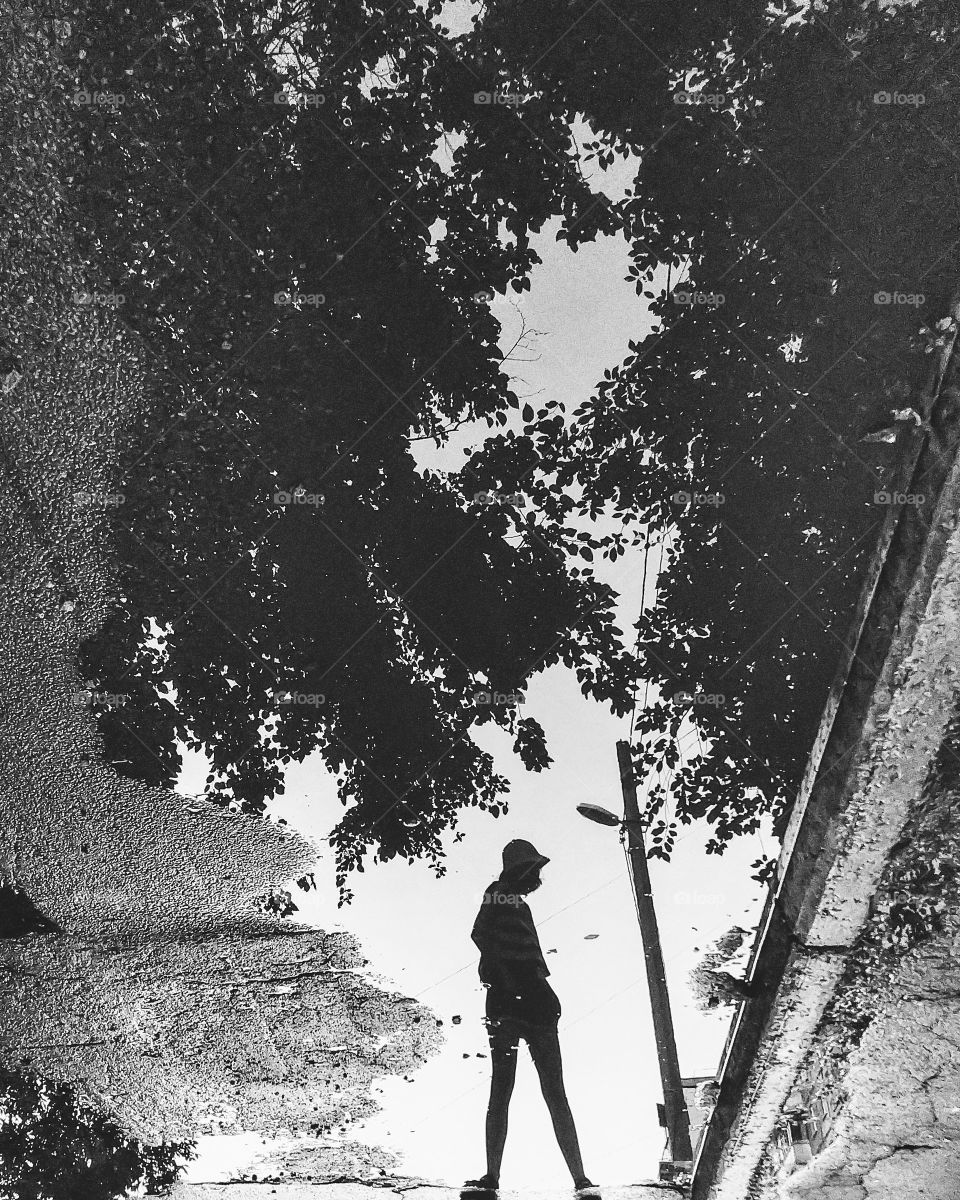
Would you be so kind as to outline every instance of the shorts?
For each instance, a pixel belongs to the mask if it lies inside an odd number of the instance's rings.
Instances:
[[[505,1058],[516,1054],[522,1039],[529,1047],[530,1055],[535,1061],[541,1049],[546,1049],[557,1041],[557,1021],[541,1022],[519,1020],[510,1016],[487,1016],[484,1022],[487,1028],[487,1036],[490,1040],[490,1053],[492,1058]]]
[[[534,1044],[555,1035],[561,1011],[559,999],[545,980],[541,980],[517,996],[493,987],[487,990],[485,1023],[493,1051],[516,1046],[521,1038],[533,1048]]]

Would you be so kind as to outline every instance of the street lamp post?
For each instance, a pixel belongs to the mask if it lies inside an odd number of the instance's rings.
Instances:
[[[620,825],[625,829],[629,870],[641,931],[663,1094],[669,1158],[673,1163],[690,1162],[693,1158],[689,1127],[689,1119],[682,1085],[662,952],[652,894],[635,784],[630,743],[619,740],[617,750],[624,806],[623,822],[598,805],[578,804],[578,811],[587,818],[608,825]]]

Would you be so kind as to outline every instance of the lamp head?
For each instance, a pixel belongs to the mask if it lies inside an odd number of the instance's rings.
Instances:
[[[577,812],[589,820],[605,826],[612,827],[621,825],[621,818],[602,806],[588,803],[581,803],[576,806]]]

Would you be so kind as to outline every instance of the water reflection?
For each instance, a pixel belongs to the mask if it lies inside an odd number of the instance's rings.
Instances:
[[[530,908],[524,899],[541,886],[540,872],[551,861],[526,840],[512,839],[503,849],[501,875],[485,890],[471,935],[480,951],[479,975],[486,988],[486,1021],[490,1042],[492,1075],[486,1122],[486,1172],[476,1180],[467,1181],[467,1188],[495,1191],[499,1183],[508,1125],[508,1112],[516,1077],[518,1047],[521,1040],[527,1042],[562,1155],[577,1188],[593,1187],[585,1174],[576,1127],[564,1086],[560,1045],[557,1030],[562,1005],[547,980],[549,975]]]

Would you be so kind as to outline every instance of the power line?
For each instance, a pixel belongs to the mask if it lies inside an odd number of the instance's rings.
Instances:
[[[650,541],[649,527],[645,530],[646,538],[644,549],[643,572],[637,633],[634,650],[634,658],[636,664],[639,660],[639,650],[641,635],[641,623],[645,607],[646,587]],[[629,731],[629,739],[632,744],[637,708],[637,683],[634,687],[633,706]],[[644,705],[646,708],[646,691],[645,693]]]
[[[551,920],[572,908],[586,899],[591,897],[622,878],[622,872],[618,871],[616,875],[611,877],[599,886],[550,914],[537,924],[538,929]],[[446,976],[422,989],[414,998],[420,1000],[430,991],[475,966],[475,959],[470,961]]]
[[[640,603],[640,611],[638,617],[638,627],[646,608],[646,589],[648,566],[648,557],[651,546],[649,528],[647,526],[644,550],[644,564]],[[658,581],[662,570],[665,542],[668,536],[668,532],[664,531],[658,541],[653,546],[660,546],[660,555],[656,577]],[[632,744],[637,711],[636,686],[634,692],[634,702],[629,731],[629,739]],[[639,661],[639,652],[641,633],[639,626],[634,649],[635,663]],[[649,678],[645,678],[643,709],[647,708],[649,693]]]

